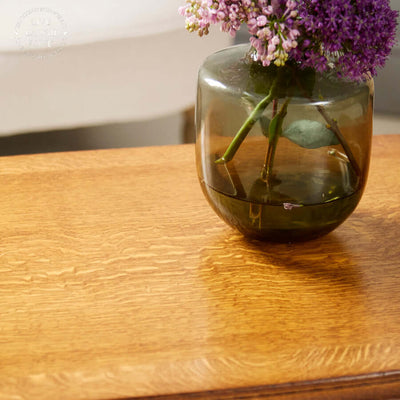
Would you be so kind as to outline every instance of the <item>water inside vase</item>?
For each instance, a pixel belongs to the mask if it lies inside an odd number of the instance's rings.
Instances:
[[[266,180],[262,178],[259,157],[251,157],[252,147],[259,151],[259,143],[254,142],[245,145],[246,157],[239,156],[229,163],[218,165],[209,160],[206,179],[201,180],[201,186],[210,203],[219,216],[246,235],[264,239],[281,241],[306,240],[325,234],[338,226],[349,216],[358,204],[362,194],[360,179],[355,173],[345,155],[336,148],[325,148],[301,154],[302,150],[296,149],[297,153],[289,152],[288,148],[277,157],[273,174]],[[210,156],[214,161],[219,154]]]

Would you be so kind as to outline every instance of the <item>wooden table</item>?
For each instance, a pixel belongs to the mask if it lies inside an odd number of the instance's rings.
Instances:
[[[400,135],[375,136],[368,187],[357,210],[346,223],[324,238],[302,244],[271,244],[247,240],[220,221],[203,198],[195,173],[194,148],[190,145],[6,157],[0,160],[0,400],[135,399],[149,397],[179,399],[400,399]]]

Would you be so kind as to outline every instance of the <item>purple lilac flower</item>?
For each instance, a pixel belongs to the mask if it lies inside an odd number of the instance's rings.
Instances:
[[[178,12],[186,18],[186,30],[197,31],[201,36],[208,33],[210,25],[220,24],[222,30],[234,36],[244,22],[246,24],[251,35],[250,42],[256,51],[256,59],[266,66],[272,62],[281,67],[289,58],[298,62],[304,67],[310,67],[322,72],[334,66],[340,75],[356,80],[368,74],[375,75],[378,67],[383,67],[395,42],[395,37],[398,13],[390,9],[389,0],[332,0],[328,1],[316,0],[186,0],[186,5],[181,7]]]
[[[361,78],[367,74],[376,75],[376,67],[383,67],[395,42],[395,37],[398,12],[390,9],[388,0],[332,0],[328,1],[310,0],[298,1],[301,36],[298,47],[290,53],[292,57],[306,67],[311,67],[323,72],[333,65],[338,69],[340,75],[356,80]]]

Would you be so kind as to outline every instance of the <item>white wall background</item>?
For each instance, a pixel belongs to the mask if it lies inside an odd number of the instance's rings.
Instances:
[[[58,151],[97,148],[138,146],[172,144],[182,143],[183,114],[177,114],[161,117],[151,121],[117,124],[112,124],[81,128],[62,132],[36,133],[0,138],[0,154],[17,154],[24,152]],[[386,67],[376,79],[376,95],[374,133],[400,133],[400,28],[397,33],[398,43]],[[400,11],[400,0],[391,0],[391,7]],[[237,39],[247,40],[240,31]],[[4,45],[5,35],[1,35],[0,44]],[[32,2],[36,4],[36,0],[28,0]],[[4,26],[0,31],[4,33]],[[195,97],[193,92],[193,102]],[[181,0],[172,0],[182,2]]]
[[[375,112],[382,113],[392,114],[400,117],[400,28],[397,29],[397,46],[392,50],[392,54],[384,69],[381,71],[375,79],[376,98],[375,105]],[[400,11],[400,0],[391,0],[391,7],[396,10]]]

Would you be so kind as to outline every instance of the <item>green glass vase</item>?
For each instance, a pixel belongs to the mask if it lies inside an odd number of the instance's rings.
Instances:
[[[206,59],[199,72],[196,111],[196,156],[199,179],[204,193],[211,206],[222,219],[245,235],[265,240],[287,242],[313,239],[333,230],[349,217],[359,202],[365,187],[369,165],[372,130],[373,102],[373,80],[368,79],[358,82],[341,79],[335,71],[320,73],[289,62],[283,67],[264,67],[254,61],[249,45],[239,45],[217,52]]]

